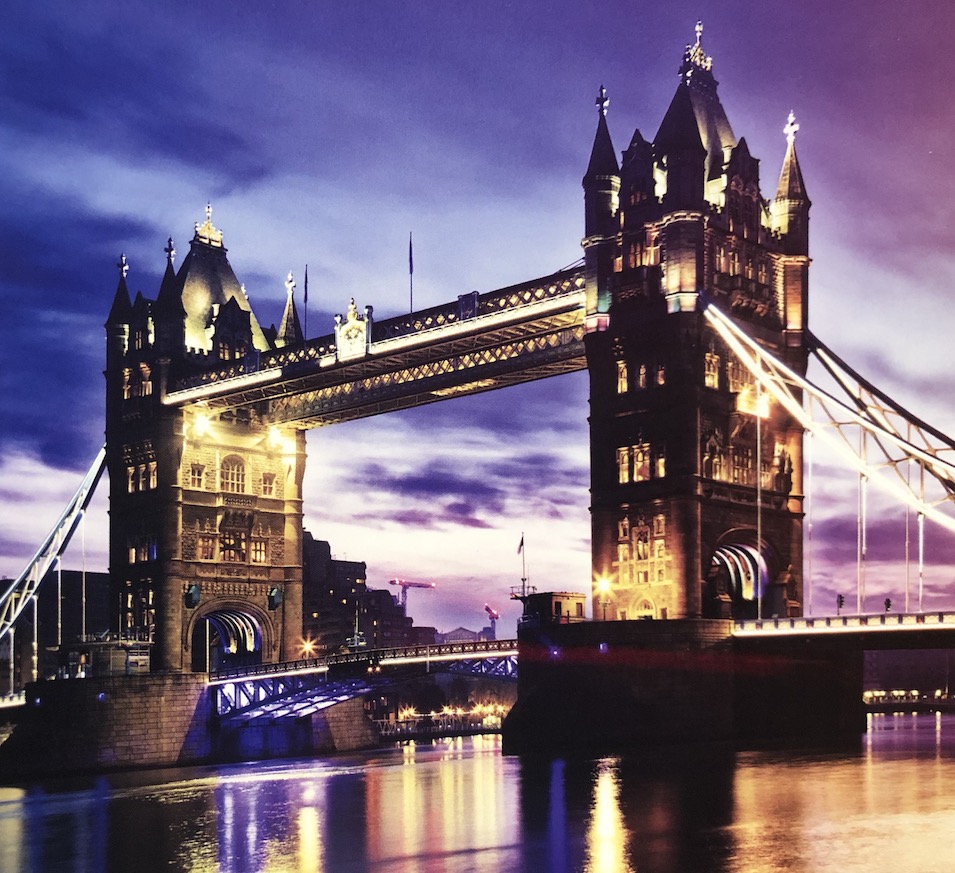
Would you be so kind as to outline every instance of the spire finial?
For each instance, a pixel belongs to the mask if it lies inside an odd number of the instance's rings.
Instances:
[[[204,224],[200,226],[197,221],[195,229],[195,240],[199,241],[211,246],[219,247],[223,247],[222,236],[222,232],[214,227],[211,220],[212,212],[211,200],[205,207],[205,220]]]
[[[706,71],[712,71],[712,57],[706,55],[702,48],[701,44],[703,29],[702,21],[698,20],[695,26],[696,41],[694,45],[687,45],[685,49],[684,62],[680,72],[685,76],[691,75],[693,67]]]
[[[605,88],[601,83],[595,103],[598,109],[598,111],[601,115],[606,116],[610,101]]]
[[[175,250],[172,237],[169,237],[167,245],[164,250],[167,256],[167,261],[171,266],[174,262],[174,258],[176,254],[176,250]]]
[[[793,111],[790,111],[788,116],[787,123],[783,130],[787,138],[788,144],[793,144],[794,142],[796,132],[799,130],[800,126],[795,120],[795,116]]]
[[[128,262],[125,254],[123,253],[120,258],[116,265],[118,269],[121,279],[125,279],[127,275],[129,268]]]
[[[296,284],[293,278],[292,272],[290,271],[284,283],[288,293],[289,297],[291,297]]]

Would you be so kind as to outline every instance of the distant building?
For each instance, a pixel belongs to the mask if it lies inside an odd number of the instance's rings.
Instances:
[[[355,635],[357,617],[357,630],[367,646],[377,648],[410,645],[423,638],[425,644],[433,642],[434,628],[413,629],[413,620],[390,592],[366,587],[366,563],[333,559],[329,543],[315,538],[306,530],[303,537],[303,643],[313,654],[326,654],[341,648]]]
[[[542,592],[529,594],[524,597],[524,612],[521,620],[531,619],[546,623],[559,623],[580,622],[585,620],[585,603],[587,598],[585,594],[574,592]]]
[[[83,640],[105,636],[109,628],[109,573],[73,570],[50,570],[38,588],[36,616],[37,624],[36,677],[41,678],[56,675],[60,669],[68,667],[71,653],[74,663],[84,656]],[[13,660],[12,669],[10,637],[6,635],[0,644],[0,692],[9,692],[12,680],[13,689],[19,689],[34,678],[34,609],[28,605],[15,624],[12,650]],[[12,581],[2,580],[0,585]]]

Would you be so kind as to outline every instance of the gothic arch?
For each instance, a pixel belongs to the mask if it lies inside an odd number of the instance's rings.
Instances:
[[[210,669],[218,669],[228,664],[243,665],[262,663],[275,648],[275,627],[268,613],[251,603],[229,600],[216,600],[208,603],[196,610],[185,630],[186,644],[191,652],[191,663],[193,672],[205,672]]]

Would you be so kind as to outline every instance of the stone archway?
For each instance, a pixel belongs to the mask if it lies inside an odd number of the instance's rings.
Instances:
[[[210,672],[228,668],[263,663],[263,652],[269,648],[272,633],[267,619],[245,605],[217,604],[195,617],[189,630],[191,654],[191,668],[193,672]]]
[[[762,615],[767,615],[767,606],[774,596],[773,581],[779,574],[779,560],[773,547],[764,539],[758,545],[755,530],[741,528],[729,531],[721,537],[712,554],[703,592],[703,617],[744,619],[756,617],[762,606]]]

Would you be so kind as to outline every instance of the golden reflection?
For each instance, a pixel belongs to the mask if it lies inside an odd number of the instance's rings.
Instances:
[[[318,812],[316,808],[311,806],[306,806],[299,809],[298,820],[299,853],[298,862],[299,870],[303,873],[319,873],[323,869],[322,862],[321,837]]]
[[[589,873],[629,873],[632,869],[627,858],[628,833],[620,805],[620,790],[616,759],[608,758],[598,762],[598,770],[594,790],[591,817],[587,833],[587,861],[584,869]]]

